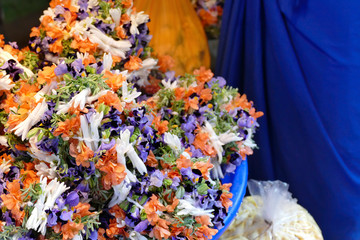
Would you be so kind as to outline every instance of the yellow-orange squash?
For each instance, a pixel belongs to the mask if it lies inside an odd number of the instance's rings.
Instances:
[[[134,3],[137,11],[143,11],[150,16],[150,23],[148,23],[150,33],[153,37],[149,45],[154,48],[155,55],[160,56],[170,55],[175,61],[175,67],[171,68],[176,72],[177,75],[181,75],[185,73],[192,73],[194,69],[204,66],[208,68],[210,67],[210,58],[209,49],[206,36],[200,21],[190,1],[188,0],[135,0]]]

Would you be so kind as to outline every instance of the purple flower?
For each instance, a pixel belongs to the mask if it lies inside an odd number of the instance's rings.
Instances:
[[[180,184],[180,178],[178,177],[174,177],[172,180],[172,185],[169,187],[175,190],[177,189],[177,188]]]
[[[89,239],[92,240],[97,240],[98,238],[98,232],[95,228],[92,232],[91,230],[90,233]]]
[[[47,226],[52,227],[56,225],[57,223],[57,219],[58,219],[57,215],[53,212],[49,212],[51,213],[48,215],[47,224]]]
[[[78,205],[79,201],[79,197],[77,192],[75,191],[73,191],[69,193],[65,201],[65,204],[67,204],[71,207],[73,207],[77,205]]]
[[[24,70],[16,66],[17,64],[15,60],[11,59],[7,61],[0,67],[1,70],[5,70],[7,75],[8,73],[14,81],[16,81],[20,79],[20,73],[21,75],[24,71]]]
[[[219,86],[219,88],[223,88],[226,84],[226,80],[222,77],[215,77],[213,78],[207,83],[209,88],[212,88],[214,84],[218,84]]]
[[[67,211],[65,210],[61,212],[60,219],[64,221],[68,221],[71,220],[71,217],[73,213],[73,211],[71,210]]]
[[[85,67],[82,62],[82,59],[76,59],[75,61],[71,63],[71,73],[74,78],[82,77],[86,76]]]
[[[11,47],[17,49],[19,48],[16,42],[8,42]]]
[[[65,74],[69,72],[68,67],[63,61],[62,63],[57,66],[54,70],[55,75],[58,76]]]
[[[99,74],[101,74],[104,68],[103,65],[103,64],[101,61],[90,65],[89,66],[95,69],[96,69],[96,73]]]
[[[163,183],[164,177],[164,176],[161,172],[160,170],[155,170],[155,172],[151,175],[150,180],[150,185],[158,187],[161,187]]]
[[[95,23],[94,24],[95,28],[96,27],[101,31],[106,34],[109,34],[114,31],[115,25],[116,24],[107,24],[102,21],[103,20],[96,19]]]
[[[135,231],[140,233],[145,230],[146,230],[149,225],[149,221],[148,220],[144,220],[140,222],[135,226],[134,231],[135,229]]]
[[[59,140],[58,138],[53,138],[45,137],[39,141],[36,145],[40,150],[51,153],[56,153],[58,152],[58,148]]]

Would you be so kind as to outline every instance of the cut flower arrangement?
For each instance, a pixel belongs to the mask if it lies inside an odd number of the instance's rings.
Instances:
[[[94,58],[88,62],[89,51],[82,54],[51,55],[60,57],[52,63],[42,49],[18,50],[14,43],[6,45],[1,41],[0,60],[1,121],[4,126],[4,135],[0,137],[1,148],[0,167],[0,239],[19,239],[23,240],[52,239],[210,239],[222,226],[231,202],[230,184],[222,184],[220,179],[227,173],[232,173],[256,146],[252,138],[258,126],[257,119],[263,113],[255,111],[252,103],[228,86],[223,78],[213,76],[210,70],[202,68],[184,76],[176,77],[174,72],[156,73],[161,76],[160,90],[150,97],[143,95],[136,87],[140,82],[147,83],[148,74],[139,74],[134,78],[133,70],[124,66],[135,55],[116,56],[106,48],[93,54]],[[103,6],[106,2],[109,14],[116,7],[123,12],[131,9],[131,1],[77,1],[51,1],[51,7],[58,10],[66,4],[65,12],[70,10],[70,20],[75,11],[72,7],[80,5]],[[70,32],[76,23],[63,28]],[[44,32],[40,28],[40,35],[36,38],[41,39]],[[84,31],[91,31],[92,27],[87,27]],[[139,47],[136,54],[143,52]],[[106,19],[106,12],[100,15]]]

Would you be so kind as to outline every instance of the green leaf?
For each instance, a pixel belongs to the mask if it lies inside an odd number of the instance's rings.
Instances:
[[[182,186],[178,187],[178,188],[176,192],[176,194],[175,194],[177,199],[182,199],[184,195],[185,191],[184,187]]]

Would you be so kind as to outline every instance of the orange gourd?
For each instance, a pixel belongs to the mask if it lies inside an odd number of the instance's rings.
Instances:
[[[204,66],[209,69],[210,65],[210,54],[207,39],[201,23],[190,1],[188,0],[135,0],[134,3],[137,11],[143,11],[150,16],[151,21],[148,24],[150,33],[153,37],[149,45],[154,49],[155,54],[159,57],[169,55],[175,60],[175,65],[171,70],[175,71],[177,75],[182,75],[185,73],[192,73],[194,69]]]

